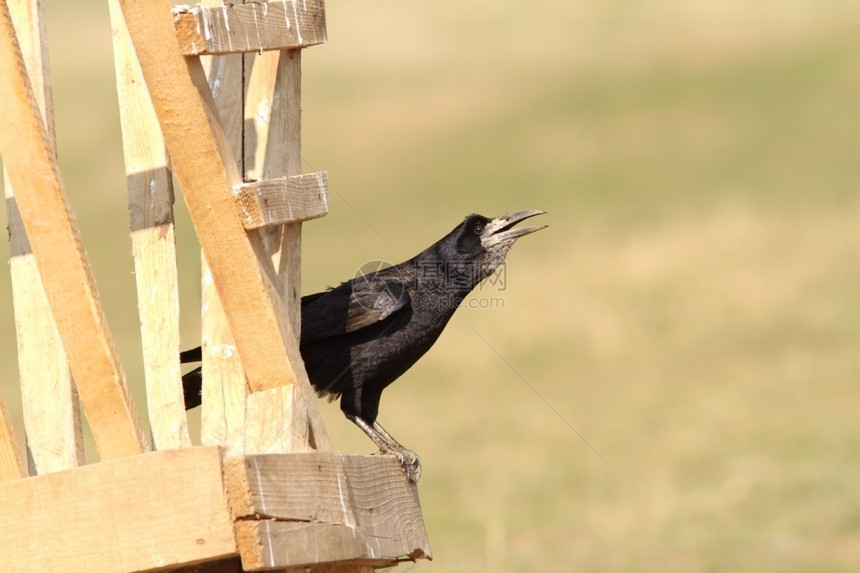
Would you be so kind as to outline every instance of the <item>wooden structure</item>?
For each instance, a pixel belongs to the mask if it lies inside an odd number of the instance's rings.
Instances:
[[[327,214],[326,173],[301,174],[300,97],[301,49],[327,40],[323,0],[300,0],[171,6],[166,2],[110,0],[145,370],[151,440],[143,431],[103,311],[57,163],[41,0],[0,0],[0,152],[6,173],[15,309],[27,454],[17,439],[0,394],[0,571],[242,571],[275,570],[367,571],[399,561],[430,556],[415,485],[409,484],[394,456],[344,456],[333,453],[298,351],[301,222]],[[193,447],[182,400],[172,181],[176,174],[201,245],[203,260],[203,403],[200,444]],[[86,414],[101,462],[84,466],[79,403]]]

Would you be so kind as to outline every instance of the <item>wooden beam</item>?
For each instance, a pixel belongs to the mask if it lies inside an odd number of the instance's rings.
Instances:
[[[325,8],[323,0],[291,0],[286,2],[269,2],[253,1],[242,4],[225,4],[219,7],[201,6],[179,6],[173,9],[173,20],[182,53],[186,55],[204,55],[256,52],[302,48],[326,42],[326,27]]]
[[[158,570],[210,560],[223,559],[236,553],[233,527],[222,482],[221,455],[217,448],[198,447],[158,452],[90,465],[71,470],[0,484],[0,503],[5,517],[0,520],[0,538],[7,550],[0,553],[0,571],[85,571],[89,573]]]
[[[408,482],[395,456],[345,456],[329,453],[311,454],[260,455],[224,460],[225,485],[237,528],[239,551],[246,569],[272,568],[306,565],[339,559],[360,559],[377,563],[390,563],[406,559],[430,558],[430,548],[423,522],[416,486]],[[307,540],[307,534],[300,532],[299,524],[329,526],[315,531],[328,536],[339,553],[331,555],[318,548],[320,552],[315,560],[306,553],[296,553],[296,540]],[[353,544],[362,544],[361,553],[356,553]]]
[[[83,463],[84,457],[79,398],[74,385],[63,345],[42,284],[38,269],[14,195],[14,190],[6,177],[6,197],[10,250],[10,269],[13,298],[23,416],[27,444],[34,471],[40,474],[76,467]],[[44,122],[50,144],[56,146],[54,128],[46,27],[43,0],[11,0],[8,4],[14,26],[17,31],[27,73]]]
[[[179,356],[179,296],[173,213],[173,183],[163,138],[117,0],[110,0],[109,5],[113,34],[114,55],[128,193],[132,246],[134,260],[149,418],[154,445],[159,450],[187,447],[191,445],[184,405]]]
[[[0,7],[0,97],[5,111],[0,116],[0,149],[9,179],[16,191],[16,201],[71,368],[79,392],[84,405],[99,453],[105,459],[141,453],[149,447],[142,431],[111,336],[59,170],[55,150],[35,101],[6,2],[1,2]]]
[[[246,183],[235,188],[234,192],[242,214],[244,227],[248,230],[269,226],[306,221],[324,216],[328,213],[328,183],[327,174],[323,172],[297,175]]]
[[[255,391],[296,383],[295,371],[302,364],[294,332],[278,290],[258,258],[264,251],[257,235],[245,233],[231,189],[241,182],[235,159],[219,123],[205,75],[198,58],[184,58],[178,48],[170,14],[158,3],[121,0],[124,15],[178,179],[225,312],[250,387]]]

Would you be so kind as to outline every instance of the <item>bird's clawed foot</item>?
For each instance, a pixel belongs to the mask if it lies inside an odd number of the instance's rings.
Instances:
[[[411,450],[404,449],[398,452],[394,452],[406,474],[408,480],[410,484],[417,484],[421,476],[421,466],[419,456]]]
[[[396,440],[376,421],[369,423],[356,415],[346,414],[347,418],[349,419],[365,432],[380,449],[380,454],[394,454],[399,461],[401,466],[406,474],[409,483],[413,484],[417,484],[421,476],[421,468],[419,456],[414,452],[405,448]]]

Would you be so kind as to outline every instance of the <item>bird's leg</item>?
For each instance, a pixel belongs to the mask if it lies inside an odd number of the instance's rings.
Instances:
[[[392,446],[391,451],[396,454],[402,466],[406,472],[410,483],[417,483],[421,475],[421,468],[419,456],[415,452],[404,447],[375,420],[371,427]]]
[[[371,424],[356,416],[351,415],[347,415],[348,420],[349,419],[365,432],[365,433],[379,448],[381,452],[395,454],[400,462],[406,473],[410,483],[417,483],[421,475],[420,459],[416,453],[404,447],[377,422],[375,421]]]

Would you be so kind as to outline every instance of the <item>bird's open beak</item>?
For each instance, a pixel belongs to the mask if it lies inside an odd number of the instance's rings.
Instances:
[[[488,248],[499,244],[506,243],[512,244],[518,238],[531,233],[538,231],[547,227],[547,225],[532,226],[516,228],[513,227],[520,222],[531,217],[545,213],[545,211],[539,210],[530,210],[526,211],[521,211],[505,215],[495,218],[485,227],[481,240],[485,248]]]

